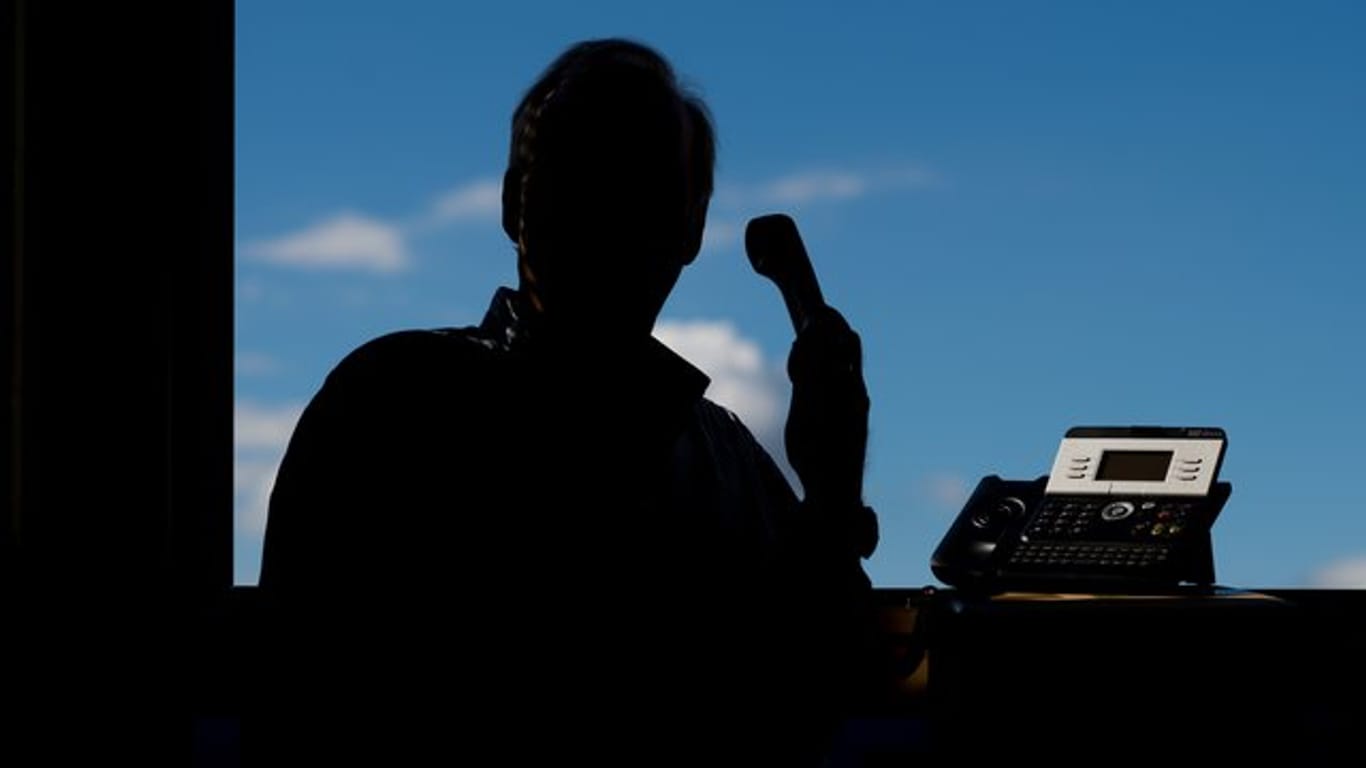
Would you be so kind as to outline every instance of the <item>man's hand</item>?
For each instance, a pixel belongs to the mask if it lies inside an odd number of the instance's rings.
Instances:
[[[862,503],[862,479],[866,446],[869,400],[862,376],[861,340],[839,313],[824,302],[815,273],[794,222],[786,214],[770,214],[752,219],[746,227],[746,249],[754,271],[772,280],[781,291],[797,336],[789,357],[788,372],[794,388],[785,436],[788,456],[805,489],[804,504],[814,517],[815,529],[844,538],[853,552],[870,557],[878,539],[876,515]]]
[[[802,482],[807,502],[828,510],[853,510],[862,507],[862,488],[870,403],[862,374],[861,340],[839,312],[823,305],[809,315],[807,323],[793,344],[788,361],[788,372],[793,389],[785,436],[788,458]]]

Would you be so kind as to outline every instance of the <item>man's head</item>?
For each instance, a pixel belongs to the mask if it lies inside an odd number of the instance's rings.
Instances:
[[[680,272],[698,253],[711,190],[715,150],[714,132],[705,105],[681,88],[668,62],[656,52],[631,40],[607,39],[577,43],[555,60],[523,97],[513,116],[510,156],[503,189],[503,227],[518,248],[521,287],[544,314],[562,325],[591,328],[597,334],[629,336],[647,335]]]

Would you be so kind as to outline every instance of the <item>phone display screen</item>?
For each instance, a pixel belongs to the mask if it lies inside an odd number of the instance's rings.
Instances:
[[[1139,451],[1124,450],[1104,452],[1097,468],[1095,479],[1101,481],[1164,481],[1173,455],[1173,451]]]

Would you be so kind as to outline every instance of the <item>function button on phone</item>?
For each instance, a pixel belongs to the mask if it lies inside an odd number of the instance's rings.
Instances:
[[[1022,501],[1015,497],[1005,497],[996,503],[994,507],[981,508],[974,511],[969,519],[972,525],[980,529],[986,529],[1006,520],[1021,517],[1025,512],[1026,507]]]
[[[1131,502],[1125,501],[1117,501],[1109,504],[1102,509],[1099,516],[1104,520],[1113,522],[1127,518],[1135,512],[1135,507]]]

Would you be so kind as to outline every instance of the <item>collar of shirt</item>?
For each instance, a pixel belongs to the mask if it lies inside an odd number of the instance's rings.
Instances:
[[[691,406],[702,398],[711,381],[706,374],[653,336],[628,358],[614,361],[611,377],[618,379],[623,391],[634,393],[654,393],[668,402]],[[538,345],[534,325],[529,320],[531,313],[523,297],[514,289],[504,286],[496,290],[479,330],[509,352],[540,358],[574,355],[574,350],[557,350],[550,354]],[[594,343],[594,339],[583,339],[579,350]]]

